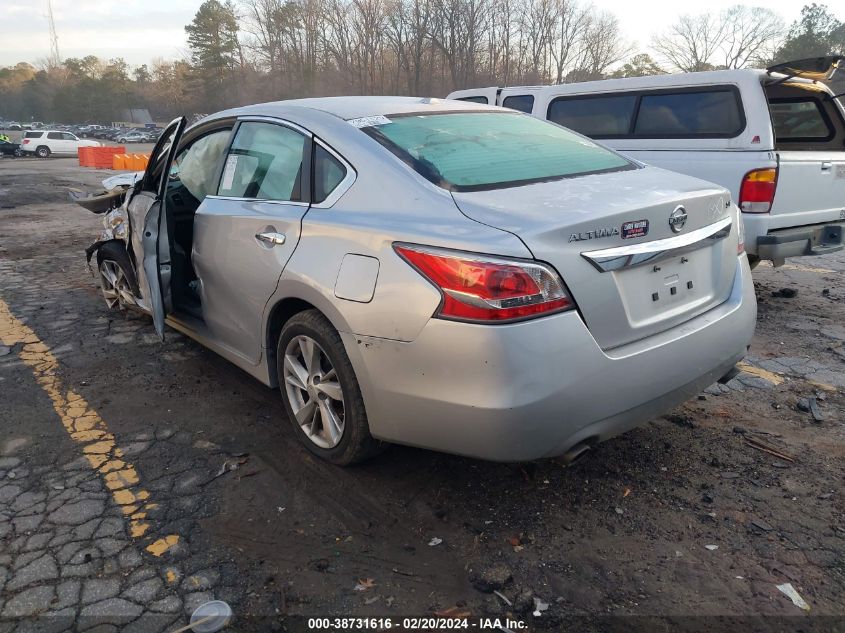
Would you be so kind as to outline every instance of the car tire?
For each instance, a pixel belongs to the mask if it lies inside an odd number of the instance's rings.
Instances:
[[[370,433],[365,407],[358,382],[338,332],[318,310],[306,310],[291,317],[283,326],[277,345],[277,367],[280,391],[287,415],[300,441],[315,455],[334,464],[344,466],[361,462],[382,451],[386,445],[374,439]],[[316,356],[312,355],[314,368],[310,371],[304,359],[309,343],[316,345]],[[287,354],[299,366],[295,369],[285,361]],[[342,428],[325,419],[326,415],[335,422],[342,421]],[[331,388],[321,392],[320,384],[326,389],[331,382]],[[341,395],[339,399],[326,393]],[[302,422],[296,421],[298,412]]]
[[[128,143],[127,142],[125,138],[120,138],[122,139],[118,139],[118,142],[124,144]]]
[[[14,157],[19,158],[24,156],[24,152],[20,149],[15,149],[13,155]]]
[[[140,295],[134,270],[124,245],[116,241],[112,241],[104,244],[97,250],[98,276],[99,283],[103,297],[109,309],[122,308],[136,304],[135,297]]]
[[[35,151],[36,156],[40,158],[46,158],[50,156],[51,152],[49,148],[45,146],[39,146]]]

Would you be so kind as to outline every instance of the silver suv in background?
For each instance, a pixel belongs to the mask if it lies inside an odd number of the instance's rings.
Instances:
[[[574,458],[592,445],[665,412],[731,371],[744,354],[755,327],[756,306],[737,208],[725,189],[691,177],[641,165],[561,127],[501,108],[431,99],[387,97],[345,97],[271,103],[219,112],[185,130],[185,119],[175,120],[160,137],[143,177],[124,194],[119,190],[79,202],[91,210],[107,212],[104,233],[90,249],[108,306],[133,306],[149,312],[161,337],[166,323],[194,338],[280,392],[285,411],[299,437],[312,452],[335,463],[349,464],[373,454],[387,441],[496,460],[523,460],[560,455]]]

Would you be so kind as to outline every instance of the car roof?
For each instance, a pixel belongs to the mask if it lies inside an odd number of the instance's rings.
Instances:
[[[446,112],[460,110],[498,110],[493,106],[464,102],[458,103],[444,99],[432,98],[388,96],[345,96],[341,97],[308,98],[256,104],[228,110],[224,113],[217,113],[214,118],[222,116],[264,115],[271,116],[290,114],[292,109],[306,109],[322,111],[344,120],[348,120],[372,116],[421,112]]]

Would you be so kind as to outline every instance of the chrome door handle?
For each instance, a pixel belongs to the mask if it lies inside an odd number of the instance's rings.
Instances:
[[[821,163],[821,170],[824,171],[831,171],[832,169],[832,162],[828,162],[826,161]]]
[[[286,238],[284,234],[275,232],[266,232],[262,233],[255,234],[255,238],[271,245],[280,245],[284,244]]]

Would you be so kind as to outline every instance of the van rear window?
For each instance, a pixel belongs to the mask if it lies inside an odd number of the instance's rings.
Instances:
[[[834,131],[829,120],[815,98],[802,98],[770,99],[769,104],[777,142],[820,141],[824,142],[833,138]]]
[[[24,137],[25,138],[41,138],[43,134],[43,132],[25,132]]]
[[[488,104],[488,100],[486,96],[467,96],[469,97],[464,97],[456,99],[456,100],[469,102],[481,104]]]
[[[738,92],[733,86],[717,86],[707,88],[639,91],[594,95],[563,96],[552,100],[548,110],[548,119],[593,138],[731,138],[740,134],[745,127],[745,120]]]

